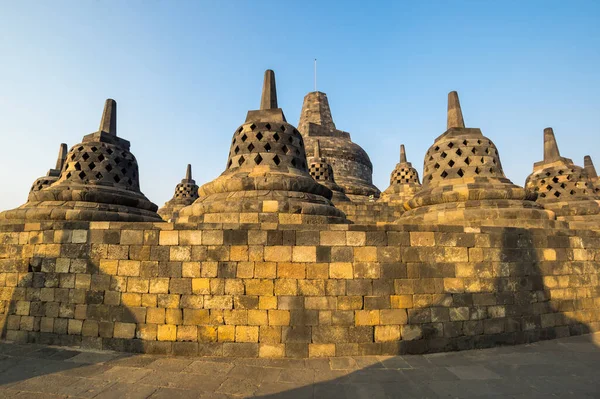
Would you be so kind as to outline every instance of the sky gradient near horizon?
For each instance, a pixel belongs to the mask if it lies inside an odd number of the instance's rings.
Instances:
[[[187,162],[192,164],[195,181],[201,186],[224,171],[232,133],[244,120],[248,109],[258,109],[264,69],[276,71],[279,104],[290,123],[297,125],[304,95],[313,90],[313,59],[318,58],[318,90],[327,93],[336,125],[367,151],[374,166],[373,181],[382,191],[389,186],[389,175],[399,158],[399,144],[405,144],[408,158],[422,175],[423,156],[435,138],[445,131],[447,92],[458,90],[467,127],[477,127],[497,145],[506,176],[522,186],[534,163],[542,159],[543,128],[553,126],[562,155],[582,166],[584,155],[591,155],[600,170],[600,1],[379,1],[179,1],[153,0],[16,1],[0,0],[0,138],[3,150],[0,172],[0,211],[24,204],[32,182],[54,166],[60,143],[78,144],[84,135],[97,130],[105,98],[114,98],[118,104],[118,135],[132,142],[131,150],[139,162],[142,192],[159,206],[172,197],[175,186],[184,176]]]

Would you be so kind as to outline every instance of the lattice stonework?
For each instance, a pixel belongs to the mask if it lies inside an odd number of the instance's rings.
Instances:
[[[269,166],[290,165],[303,171],[308,171],[307,166],[303,140],[299,131],[289,124],[276,124],[257,122],[243,124],[236,132],[233,138],[227,164],[227,170],[232,170],[257,166]]]
[[[328,163],[324,162],[312,161],[309,166],[309,173],[315,180],[320,181],[329,181],[334,182],[334,177],[332,167]]]
[[[466,176],[495,177],[503,173],[497,149],[493,143],[489,140],[484,138],[478,139],[460,139],[444,141],[429,148],[425,158],[424,173],[424,181],[430,181],[434,179],[442,179],[447,180],[466,177]]]
[[[575,197],[587,197],[595,195],[595,190],[592,184],[588,180],[587,175],[584,170],[578,167],[565,168],[545,169],[531,175],[526,183],[526,189],[538,193],[538,199],[561,199],[566,200]]]
[[[418,173],[414,168],[405,166],[399,166],[391,173],[390,180],[390,185],[404,184],[408,184],[412,183],[419,184],[419,180]]]
[[[67,156],[59,181],[68,181],[76,183],[112,186],[129,190],[139,191],[138,168],[137,162],[134,156],[128,151],[109,143],[99,142],[89,142],[80,144],[72,148]]]
[[[179,199],[198,199],[198,186],[193,183],[181,183],[177,185],[175,191],[174,198]]]

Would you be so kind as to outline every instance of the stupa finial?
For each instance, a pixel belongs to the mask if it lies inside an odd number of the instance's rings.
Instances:
[[[111,99],[106,99],[105,104],[100,125],[99,130],[110,134],[117,135],[117,105],[115,100]]]
[[[405,150],[405,146],[402,144],[401,143],[400,150],[400,163],[406,163],[407,161]]]
[[[314,157],[316,158],[320,158],[321,156],[320,144],[319,140],[316,140],[314,148]]]
[[[560,158],[560,153],[558,148],[553,130],[551,127],[549,127],[544,129],[544,162],[553,161],[557,159]]]
[[[260,110],[276,109],[278,108],[277,99],[275,76],[274,71],[269,69],[265,71],[264,81],[263,85],[261,101]]]
[[[191,164],[189,164],[187,165],[186,174],[186,180],[191,180],[192,178],[192,171]]]
[[[597,179],[598,177],[595,167],[591,158],[588,154],[584,158],[584,168],[588,174],[588,176],[592,179]]]
[[[465,125],[458,95],[457,91],[451,91],[448,95],[448,100],[447,123],[447,129],[454,128],[465,128]]]
[[[61,143],[57,160],[55,169],[59,171],[62,170],[67,154],[67,144],[65,143]]]

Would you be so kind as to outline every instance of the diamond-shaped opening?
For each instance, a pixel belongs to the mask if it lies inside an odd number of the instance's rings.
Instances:
[[[108,150],[106,150],[109,155],[111,155],[113,152],[113,150],[109,148],[106,149]]]
[[[80,146],[80,148],[79,146],[77,150],[80,152],[85,148],[82,146]]]
[[[114,161],[115,161],[115,163],[119,164],[121,161],[122,160],[118,157],[116,157]]]
[[[457,172],[457,174],[461,177],[465,176],[464,175],[464,171],[461,169],[460,168]]]
[[[555,183],[558,183],[559,179],[556,177],[555,177],[551,180]]]
[[[449,174],[445,171],[443,171],[440,176],[443,178],[446,178],[448,175]]]
[[[439,146],[436,146],[434,149],[434,151],[438,151],[440,149]]]
[[[448,155],[444,152],[442,152],[441,155],[442,158],[446,158],[447,156]]]
[[[268,130],[271,130],[271,126],[268,122],[265,126]]]
[[[474,146],[471,151],[473,154],[476,154],[476,149]]]
[[[468,158],[468,157],[464,159],[465,164],[468,165],[471,163],[470,158]]]
[[[257,127],[253,122],[250,126],[250,129],[253,130]]]
[[[561,194],[559,193],[561,192],[556,191],[552,194],[554,194],[554,196],[558,198],[558,196],[559,198]]]
[[[91,150],[92,152],[96,152],[97,151],[97,147],[93,146],[92,145]]]
[[[480,161],[483,165],[485,161],[483,157],[481,157]]]
[[[575,193],[574,189],[573,191],[572,189],[570,192],[570,195],[574,195]]]
[[[463,143],[464,146],[467,146],[468,145],[468,141],[466,140],[464,140]]]
[[[75,162],[74,168],[75,166],[75,170],[81,170],[81,165],[78,161],[76,164]]]
[[[280,138],[279,134],[277,132],[273,134],[273,139],[277,142]]]
[[[272,148],[269,143],[266,143],[264,146],[264,148],[266,152],[270,152],[271,148]]]
[[[479,167],[476,167],[475,172],[476,174],[480,174],[481,170],[480,171]]]
[[[256,165],[260,165],[260,163],[261,163],[263,159],[260,154],[257,154],[255,158],[254,159],[254,163],[255,161]]]
[[[462,154],[462,152],[460,148],[456,150],[456,154],[459,156],[463,155]]]
[[[452,167],[454,166],[455,162],[452,160],[451,159],[448,163],[449,166]]]
[[[296,155],[300,155],[300,150],[298,149],[296,149]]]
[[[85,172],[83,171],[82,170],[79,174],[79,177],[82,179],[84,179],[86,176]]]
[[[481,140],[477,140],[477,143],[480,144],[481,144]]]
[[[433,178],[433,175],[429,175],[428,179],[430,182]]]
[[[228,170],[232,165],[232,160],[230,159],[227,166]]]
[[[106,166],[106,170],[109,172],[114,168],[109,164]]]
[[[85,152],[82,156],[82,158],[86,161],[91,157],[86,153]]]
[[[566,188],[566,184],[565,183],[561,183],[560,187],[564,189]]]
[[[127,170],[124,168],[122,168],[121,171],[122,174],[125,175],[127,174]]]
[[[547,191],[552,191],[552,186],[551,185],[547,185],[546,187]]]
[[[92,162],[89,164],[89,169],[92,170],[97,166]]]
[[[546,196],[546,194],[545,193],[541,193],[538,195],[542,198],[545,198]]]
[[[545,174],[548,178],[551,174],[549,171],[545,173]],[[559,171],[559,174],[561,174],[561,171]]]
[[[238,130],[236,131],[239,133],[241,133],[243,130],[243,126],[240,126]],[[234,140],[235,142],[235,139]]]
[[[542,184],[545,184],[546,181],[543,179],[539,182]]]
[[[257,140],[260,140],[258,141],[262,140],[263,136],[264,137],[262,133],[260,132],[259,131],[256,135]]]
[[[486,148],[485,151],[486,154],[489,154],[489,148]]]
[[[493,164],[496,164],[497,162],[495,158],[493,158],[492,161]]]
[[[440,166],[437,162],[434,166],[435,169],[439,169],[440,167]]]
[[[285,132],[286,127],[284,126],[286,125],[281,125],[280,128],[282,132]]]
[[[281,162],[280,158],[276,155],[273,158],[273,162],[277,165],[279,165]]]
[[[489,170],[490,173],[494,173],[494,168],[492,167],[490,167]]]
[[[295,168],[297,165],[297,163],[295,158],[293,158],[291,162],[291,163]]]
[[[118,175],[115,175],[114,178],[113,178],[116,183],[119,183],[121,179]]]
[[[251,153],[254,148],[255,148],[253,144],[251,143],[250,143],[247,148]]]
[[[245,161],[244,157],[242,155],[238,160],[238,165],[241,166]]]
[[[565,172],[563,170],[559,170],[558,173],[560,175],[561,175]]]
[[[433,156],[430,156],[429,159],[429,161],[432,161],[433,160]]]
[[[242,142],[245,142],[247,139],[248,138],[246,134],[243,134],[241,138]]]
[[[71,177],[72,175],[69,171],[66,176],[67,179]]]
[[[285,145],[283,145],[282,148],[283,153],[286,154],[290,151],[289,150],[287,146]]]
[[[448,145],[448,148],[451,148],[449,149],[453,148],[454,145],[451,141]]]
[[[72,154],[71,156],[71,160],[74,160],[75,158],[75,154]]]
[[[94,176],[98,179],[102,179],[103,177],[102,173],[99,172]]]
[[[291,145],[293,142],[293,137],[291,136],[288,137],[288,141]]]
[[[239,150],[239,146],[236,146],[234,149],[234,153],[237,154],[238,153],[240,149]]]
[[[101,163],[105,158],[103,154],[102,154],[101,153],[98,157],[98,159]]]

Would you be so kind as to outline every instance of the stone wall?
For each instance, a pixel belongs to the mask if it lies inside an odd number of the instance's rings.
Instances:
[[[333,225],[325,226],[241,225],[175,225],[167,223],[66,222],[0,226],[0,294],[3,332],[8,340],[152,353],[222,356],[305,357],[416,353],[486,347],[501,344],[512,344],[597,331],[600,324],[600,293],[598,275],[600,267],[600,233],[587,231],[466,228],[455,226],[387,226]]]

